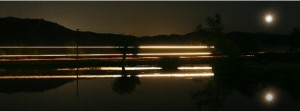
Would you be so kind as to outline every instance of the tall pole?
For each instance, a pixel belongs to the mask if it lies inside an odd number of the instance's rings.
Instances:
[[[79,45],[78,41],[78,37],[76,35],[76,52],[77,56],[75,57],[77,57],[76,64],[77,65],[76,72],[77,75],[76,80],[77,80],[76,85],[76,94],[77,98],[79,95],[78,91],[79,89],[79,85],[78,81],[79,77],[79,70],[78,72],[79,64],[79,60],[78,62],[79,58],[79,54],[78,43]],[[79,34],[79,29],[76,30],[77,34]]]
[[[78,52],[79,54],[78,49],[78,40],[76,44],[77,46],[77,52],[76,50],[77,54],[77,69],[76,67],[77,71],[76,69],[77,77],[77,91],[76,96],[80,95],[78,93],[78,85],[79,87],[78,83],[79,73],[78,69],[79,67],[79,63],[78,58],[79,60],[78,54],[79,56]]]

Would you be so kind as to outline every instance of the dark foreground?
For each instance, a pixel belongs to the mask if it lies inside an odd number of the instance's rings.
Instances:
[[[240,58],[212,58],[197,60],[190,60],[188,59],[177,61],[177,59],[169,59],[160,61],[132,61],[128,60],[126,66],[126,76],[120,76],[125,73],[119,68],[122,67],[119,61],[77,61],[35,62],[1,62],[0,78],[0,101],[1,110],[12,111],[26,110],[35,111],[43,110],[45,111],[62,110],[85,111],[101,110],[110,111],[114,110],[133,111],[143,110],[148,111],[158,110],[193,111],[251,111],[255,110],[272,111],[300,111],[300,105],[299,99],[300,89],[297,85],[300,85],[300,64],[295,60],[293,61],[291,57],[286,59],[281,56],[277,57],[259,56],[260,57]],[[183,69],[177,69],[173,67],[180,67]]]

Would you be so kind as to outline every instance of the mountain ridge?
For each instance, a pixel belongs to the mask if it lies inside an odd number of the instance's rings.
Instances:
[[[114,45],[115,41],[120,37],[124,37],[129,35],[106,33],[98,33],[87,31],[77,31],[69,29],[59,24],[41,19],[25,19],[13,17],[6,17],[4,18],[0,18],[0,36],[1,38],[0,45],[4,46],[5,45],[66,45],[66,43],[73,41],[77,41],[79,45]],[[141,44],[146,45],[181,45],[183,44],[188,45],[192,45],[199,44],[199,42],[195,40],[195,33],[191,32],[186,34],[180,35],[176,34],[166,35],[146,36],[140,37],[136,37],[137,41]],[[231,38],[238,41],[243,41],[244,38],[258,40],[263,43],[274,44],[272,43],[279,44],[286,44],[288,40],[288,35],[271,34],[258,32],[259,33],[237,32],[231,32],[226,34],[228,38]]]

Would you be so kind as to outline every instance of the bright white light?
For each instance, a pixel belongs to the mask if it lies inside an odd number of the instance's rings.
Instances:
[[[267,15],[266,17],[265,15],[265,20],[267,23],[271,23],[273,20],[273,16],[271,15]]]
[[[171,56],[176,55],[174,56],[183,55],[209,55],[212,53],[208,52],[203,52],[199,53],[140,53],[136,55],[143,56]],[[133,54],[128,54],[131,55]]]
[[[270,102],[273,101],[274,97],[273,99],[273,94],[271,93],[267,93],[265,97],[266,101]]]
[[[183,70],[211,70],[213,68],[211,67],[179,67],[176,69]]]
[[[138,48],[147,49],[195,49],[210,48],[214,48],[214,46],[208,47],[210,46],[141,46]]]

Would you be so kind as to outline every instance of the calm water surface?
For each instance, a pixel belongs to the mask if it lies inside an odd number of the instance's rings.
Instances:
[[[158,67],[146,67],[142,68],[132,67],[126,67],[127,71],[128,77],[120,77],[120,68],[112,67],[107,67],[79,68],[78,71],[73,68],[41,69],[1,69],[0,90],[0,109],[6,111],[18,111],[22,110],[35,111],[60,111],[64,110],[81,111],[110,111],[114,110],[135,111],[161,111],[165,110],[176,111],[197,111],[201,110],[208,111],[265,111],[299,111],[300,109],[298,79],[300,77],[295,73],[287,73],[291,75],[284,78],[279,74],[267,74],[264,76],[257,76],[264,72],[260,72],[259,68],[254,70],[249,68],[245,69],[237,68],[240,70],[228,70],[228,67],[220,68],[214,65],[201,64],[203,65],[185,66],[181,66],[187,68],[173,71],[163,71]],[[36,76],[32,78],[21,77],[16,79],[19,75]],[[55,75],[58,77],[49,78],[43,76]],[[115,75],[113,76],[94,76],[96,75]],[[184,76],[189,74],[199,74],[192,76]],[[198,76],[202,74],[211,74],[204,76]],[[77,80],[77,73],[80,75]],[[166,76],[156,76],[158,75],[168,75]]]

